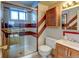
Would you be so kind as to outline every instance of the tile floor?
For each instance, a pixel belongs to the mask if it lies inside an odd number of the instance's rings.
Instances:
[[[42,58],[38,52],[35,52],[35,53],[22,57],[20,58]],[[46,57],[49,58],[53,58],[50,56]]]

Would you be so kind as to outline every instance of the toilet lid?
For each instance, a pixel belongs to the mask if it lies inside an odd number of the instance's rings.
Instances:
[[[43,45],[39,47],[39,50],[42,51],[50,51],[52,49],[50,47],[46,45]]]

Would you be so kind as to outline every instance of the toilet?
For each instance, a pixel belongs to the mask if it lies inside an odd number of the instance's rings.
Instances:
[[[56,44],[56,40],[52,38],[48,37],[46,37],[45,42],[45,44],[38,47],[39,54],[43,57],[45,58],[49,56],[51,52],[52,49],[55,49]]]

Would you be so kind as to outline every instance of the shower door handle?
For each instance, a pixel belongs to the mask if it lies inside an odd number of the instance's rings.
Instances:
[[[0,49],[7,49],[8,47],[8,45],[3,45],[5,46],[0,46]]]

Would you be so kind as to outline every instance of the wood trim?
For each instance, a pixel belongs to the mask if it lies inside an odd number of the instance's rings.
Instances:
[[[77,19],[77,15],[73,17],[66,26],[67,26],[73,22],[73,21]]]
[[[32,10],[36,10],[36,8],[28,7],[29,6],[24,6],[12,3],[10,3],[6,1],[2,1],[2,3],[11,5],[19,7],[26,8],[32,11]]]
[[[67,31],[63,31],[63,35],[67,34],[65,33],[74,34],[79,34],[79,32],[75,32]]]
[[[45,29],[46,28],[46,24],[45,24],[38,34],[38,39],[42,33]]]
[[[30,28],[36,28],[38,26],[35,24],[25,24],[25,27]]]
[[[46,13],[38,23],[37,21],[38,27],[44,22],[46,18]],[[45,29],[46,28],[46,24],[45,24],[38,34],[38,39],[39,37]]]
[[[38,22],[38,27],[41,25],[46,18],[46,14],[45,14],[42,19]]]
[[[29,31],[27,32],[23,32],[25,33],[22,32],[18,34],[22,35],[31,35],[35,37],[37,37],[37,33]]]
[[[76,28],[77,24],[77,21],[75,24],[68,28],[66,29],[73,29],[77,30],[77,26]]]
[[[36,28],[37,26],[37,24],[33,23],[35,24],[32,23],[30,24],[21,24],[17,26],[19,27],[24,28],[28,27],[26,28]],[[6,23],[5,22],[5,26],[2,22],[1,24],[2,28],[7,28],[11,26],[9,25]],[[23,25],[25,26],[22,26]],[[16,26],[15,25],[15,27],[16,27]]]
[[[37,37],[37,33],[35,32],[30,31],[24,32],[18,32],[20,33],[16,32],[11,33],[7,31],[3,31],[2,29],[3,33],[4,33],[8,35],[13,34],[25,35],[31,35],[35,37]]]

